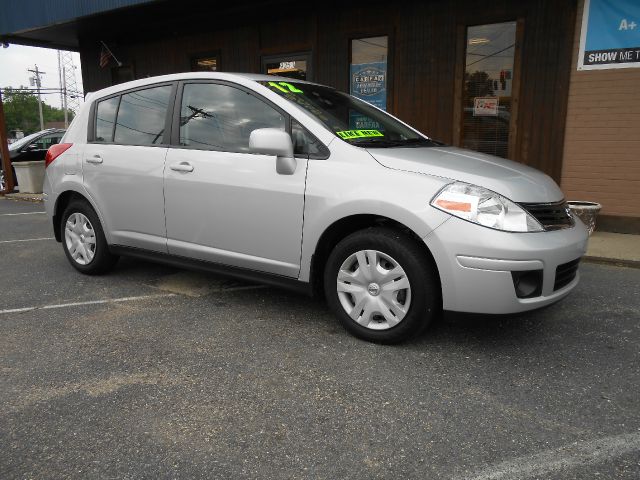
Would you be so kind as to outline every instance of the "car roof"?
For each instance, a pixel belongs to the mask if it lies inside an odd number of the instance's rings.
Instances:
[[[173,82],[181,80],[225,80],[243,84],[264,81],[282,81],[311,84],[315,83],[303,80],[299,80],[286,77],[262,74],[248,73],[206,72],[182,72],[184,73],[171,74],[146,78],[123,83],[108,87],[98,91],[88,93],[86,100],[90,102],[93,98],[106,96],[127,90],[165,82]]]

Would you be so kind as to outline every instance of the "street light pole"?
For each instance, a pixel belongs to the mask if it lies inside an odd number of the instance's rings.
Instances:
[[[42,107],[42,102],[40,90],[41,86],[41,80],[40,75],[46,74],[46,72],[39,71],[38,67],[39,66],[35,65],[35,70],[28,69],[28,71],[34,73],[35,75],[33,78],[37,89],[38,101],[39,110],[40,126],[40,130],[44,130],[43,114]]]

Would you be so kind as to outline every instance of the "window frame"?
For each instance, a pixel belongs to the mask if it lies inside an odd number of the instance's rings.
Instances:
[[[254,90],[240,84],[229,81],[222,80],[200,79],[179,80],[174,105],[170,146],[171,148],[229,153],[236,153],[254,155],[264,155],[262,154],[249,151],[227,150],[212,148],[204,146],[180,145],[180,118],[184,88],[186,85],[201,84],[206,84],[221,85],[236,89],[248,94],[272,108],[282,115],[285,121],[285,130],[291,137],[291,125],[292,119],[291,115],[282,108]],[[315,139],[320,145],[321,150],[326,151],[325,155],[294,154],[294,158],[320,159],[325,159],[329,157],[330,153],[328,147],[307,129],[302,122],[294,118],[293,119],[305,129],[309,136]]]
[[[120,91],[94,100],[91,105],[87,135],[87,143],[101,145],[123,145],[128,146],[167,147],[170,145],[172,122],[172,117],[176,99],[176,94],[178,82],[172,81],[135,87]],[[163,86],[171,86],[167,108],[164,120],[164,131],[161,143],[153,144],[139,144],[115,142],[115,130],[121,103],[121,99],[124,95]],[[118,104],[116,111],[115,119],[111,135],[111,141],[97,141],[95,136],[97,127],[97,109],[98,103],[118,97]]]

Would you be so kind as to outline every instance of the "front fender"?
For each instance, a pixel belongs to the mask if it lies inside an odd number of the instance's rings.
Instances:
[[[355,215],[373,215],[389,218],[411,229],[418,237],[423,238],[448,219],[449,215],[430,206],[430,199],[449,181],[436,177],[386,168],[376,162],[366,153],[358,159],[352,157],[349,161],[325,160],[310,160],[309,165],[306,190],[300,277],[300,281],[309,281],[312,257],[324,232],[337,221]]]

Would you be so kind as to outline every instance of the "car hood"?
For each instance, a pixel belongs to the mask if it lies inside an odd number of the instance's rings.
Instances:
[[[489,155],[453,147],[426,147],[424,148],[384,148],[368,149],[369,153],[381,164],[388,168],[448,178],[484,187],[500,194],[516,202],[557,202],[564,198],[563,193],[555,182],[547,175],[531,167],[512,161]]]

